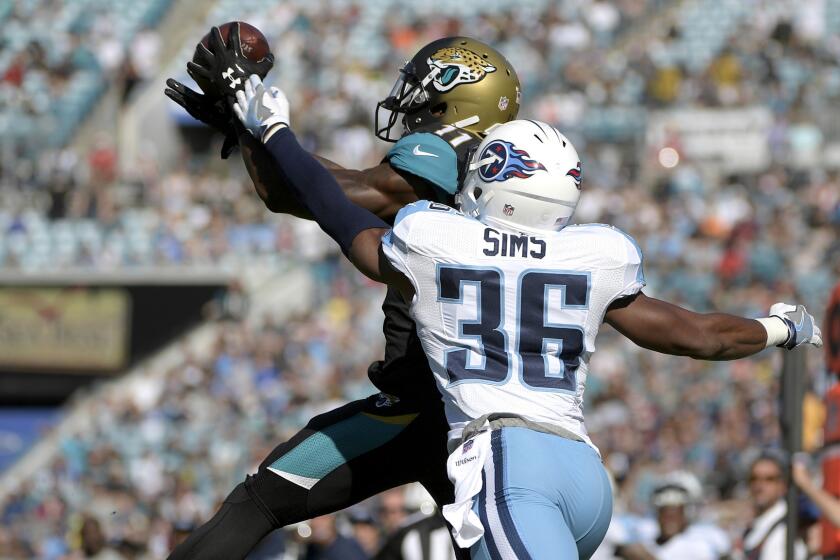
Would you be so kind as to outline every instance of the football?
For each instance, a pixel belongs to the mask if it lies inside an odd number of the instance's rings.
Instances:
[[[248,59],[255,62],[259,62],[270,54],[270,49],[267,39],[261,31],[252,25],[245,22],[230,21],[219,26],[220,33],[226,45],[229,45],[229,37],[231,28],[235,23],[239,23],[240,27],[240,44],[243,55]],[[208,81],[200,78],[196,80],[199,86],[205,94],[216,96],[220,95]],[[200,63],[199,54],[198,50],[199,44],[209,49],[209,40],[210,34],[208,31],[197,45],[193,57],[194,62]],[[260,76],[262,79],[266,76]]]

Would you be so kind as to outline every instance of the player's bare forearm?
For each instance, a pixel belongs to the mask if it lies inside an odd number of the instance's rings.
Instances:
[[[348,257],[357,269],[372,280],[394,286],[401,292],[406,301],[410,301],[414,293],[413,285],[404,274],[393,268],[382,250],[382,236],[389,230],[378,228],[372,228],[360,232],[353,240]]]
[[[699,314],[654,298],[650,298],[641,293],[616,303],[606,312],[605,321],[639,346],[663,353],[707,360],[732,360],[750,356],[764,349],[767,341],[767,331],[758,321],[722,313]]]
[[[380,249],[382,236],[389,230],[380,228],[372,228],[361,231],[353,240],[349,252],[347,256],[356,268],[366,276],[371,279],[378,282],[387,283],[384,272],[384,268],[380,259]]]
[[[390,229],[387,223],[350,199],[336,180],[331,171],[300,146],[292,131],[285,125],[273,132],[268,141],[263,140],[266,152],[273,161],[277,174],[303,207],[307,209],[322,229],[337,243],[344,253],[361,272],[374,280],[395,285],[405,293],[410,284],[407,278],[390,265],[381,250],[382,238]],[[254,94],[254,99],[260,99],[263,94]]]
[[[243,161],[257,193],[268,209],[273,212],[289,214],[300,218],[311,219],[311,215],[303,206],[289,189],[283,187],[283,179],[277,170],[274,162],[262,143],[256,139],[247,131],[243,131],[239,136],[240,149]]]
[[[386,163],[364,170],[347,169],[327,159],[312,154],[332,174],[344,192],[352,202],[387,220],[391,220],[402,207],[430,194],[430,189],[421,181],[399,175]],[[289,214],[306,219],[312,219],[311,215],[300,203],[284,182],[283,176],[279,173],[273,160],[263,144],[245,131],[239,138],[243,161],[259,196],[272,212]]]
[[[434,199],[433,189],[423,180],[409,174],[401,174],[396,171],[387,163],[382,163],[374,167],[363,170],[353,170],[349,169],[331,170],[334,176],[351,202],[368,210],[384,220],[391,220],[403,206],[422,199]]]

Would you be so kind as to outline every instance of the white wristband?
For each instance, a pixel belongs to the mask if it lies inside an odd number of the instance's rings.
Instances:
[[[778,317],[773,317],[761,318],[757,319],[765,329],[767,333],[767,341],[765,347],[777,346],[786,342],[790,334],[789,329],[785,321]]]

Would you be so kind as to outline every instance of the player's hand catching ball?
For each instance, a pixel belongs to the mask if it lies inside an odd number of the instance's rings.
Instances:
[[[770,317],[775,317],[781,319],[785,324],[788,330],[788,338],[778,346],[788,349],[792,349],[804,344],[811,344],[817,347],[822,347],[823,343],[820,329],[816,324],[813,316],[808,313],[803,305],[791,305],[779,302],[770,307]]]
[[[289,126],[289,102],[285,95],[279,88],[273,87],[267,90],[258,75],[251,75],[246,82],[243,90],[236,92],[236,101],[233,105],[234,113],[242,123],[251,133],[255,137],[266,143],[273,134],[282,128]]]
[[[182,107],[194,118],[202,122],[221,133],[225,136],[221,154],[222,159],[227,159],[238,144],[236,131],[233,126],[233,117],[224,100],[220,99],[214,100],[208,96],[197,92],[193,90],[174,79],[170,78],[166,82],[165,94]]]
[[[215,91],[224,96],[233,97],[236,92],[242,90],[248,77],[253,74],[265,76],[273,66],[274,58],[270,52],[258,61],[252,61],[243,53],[240,35],[240,22],[234,22],[230,29],[230,39],[226,45],[219,27],[213,27],[210,32],[207,49],[201,43],[197,47],[195,60],[187,63],[187,71],[194,80],[200,84],[209,82],[213,84]]]

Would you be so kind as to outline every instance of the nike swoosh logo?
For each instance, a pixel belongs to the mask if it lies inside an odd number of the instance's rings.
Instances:
[[[415,155],[420,156],[426,156],[438,158],[439,156],[435,154],[428,152],[423,151],[420,149],[420,145],[416,145],[413,149],[412,153]]]

